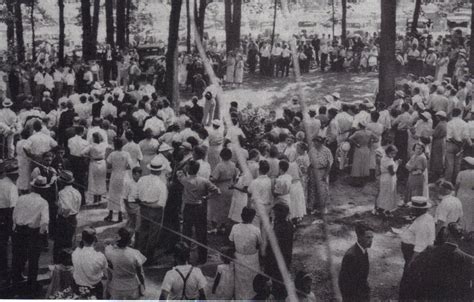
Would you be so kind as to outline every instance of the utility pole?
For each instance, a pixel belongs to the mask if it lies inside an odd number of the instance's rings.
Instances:
[[[331,0],[332,4],[332,37],[334,40],[335,32],[335,0]]]

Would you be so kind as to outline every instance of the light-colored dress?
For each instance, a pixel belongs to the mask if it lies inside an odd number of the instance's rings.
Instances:
[[[129,153],[124,151],[114,151],[107,157],[107,163],[112,166],[109,186],[108,199],[108,209],[111,211],[121,211],[122,207],[123,191],[125,179],[127,175],[127,171],[131,165],[131,161]]]
[[[304,189],[302,182],[301,172],[296,162],[291,162],[289,165],[288,174],[292,176],[292,182],[290,188],[290,200],[291,198],[290,207],[290,218],[303,218],[306,214],[306,202],[305,198]]]
[[[248,200],[248,194],[240,191],[234,188],[232,195],[232,200],[229,212],[229,217],[232,221],[240,223],[242,221],[241,217],[242,209],[247,206]],[[246,175],[244,173],[239,176],[235,185],[234,186],[240,189],[242,189],[249,186],[252,179],[250,175]]]
[[[215,298],[219,300],[232,300],[234,297],[235,277],[234,266],[231,262],[230,264],[221,264],[217,266],[217,274],[220,274],[219,284],[216,289]]]
[[[233,56],[229,56],[227,57],[226,66],[226,82],[231,83],[235,82],[234,81],[235,67],[236,61],[234,57]]]
[[[371,141],[377,139],[374,134],[370,131],[363,129],[356,132],[349,138],[360,146],[355,148],[352,167],[351,174],[352,177],[366,177],[370,175],[370,165],[367,163],[370,163],[370,152],[369,145]]]
[[[86,148],[82,153],[90,158],[89,166],[88,181],[88,192],[93,195],[102,195],[107,193],[106,183],[107,167],[105,159],[108,146],[107,142],[103,142],[99,144],[94,143]]]
[[[435,79],[436,81],[441,82],[443,81],[444,77],[448,72],[448,68],[449,58],[447,57],[442,57],[438,59],[436,69],[435,75],[436,73]]]
[[[255,292],[253,290],[253,280],[257,274],[254,270],[250,270],[248,267],[258,270],[260,269],[258,246],[261,245],[262,241],[260,229],[252,224],[241,224],[234,225],[229,236],[229,240],[233,242],[236,250],[235,255],[236,260],[237,260],[235,268],[235,299],[240,300],[247,300],[251,299],[255,296]],[[240,263],[246,266],[239,265]]]
[[[111,271],[112,277],[108,284],[108,289],[112,299],[139,299],[139,289],[140,283],[136,271],[139,266],[141,268],[146,259],[144,255],[137,250],[129,247],[121,248],[110,245],[105,247],[105,255],[109,263],[111,263],[112,267]]]
[[[211,174],[211,181],[221,190],[221,194],[211,196],[208,201],[208,220],[220,224],[225,223],[229,214],[230,207],[233,193],[233,190],[229,190],[229,188],[234,182],[240,173],[233,162],[229,161],[223,161],[218,164]]]
[[[140,165],[142,169],[142,175],[144,176],[150,174],[150,172],[147,166],[156,155],[157,150],[159,146],[159,141],[153,138],[151,139],[145,139],[139,142],[139,146],[141,150],[143,158],[141,162],[140,161]]]
[[[211,170],[215,170],[214,169],[220,161],[220,153],[222,149],[222,145],[224,141],[224,136],[223,132],[219,130],[209,129],[209,136],[208,138],[209,142],[208,157],[208,161],[211,167]]]
[[[393,159],[384,154],[381,160],[380,165],[380,170],[381,174],[380,177],[380,187],[378,196],[376,202],[376,207],[380,208],[387,211],[390,211],[396,208],[398,204],[399,198],[397,191],[397,178],[396,174],[392,175],[389,172],[389,167],[392,166],[395,173],[397,171],[398,165]]]
[[[244,68],[244,64],[243,60],[238,60],[235,67],[235,83],[242,84],[243,80]]]
[[[370,146],[370,169],[376,169],[376,150],[380,147],[382,135],[384,131],[384,127],[381,123],[375,122],[370,122],[369,124],[368,122],[366,129],[370,131],[376,136],[377,140],[377,141],[372,143]]]
[[[143,160],[143,155],[141,149],[139,145],[132,141],[133,142],[129,142],[123,146],[122,150],[127,152],[130,154],[131,160],[131,169],[140,165],[140,161]]]
[[[470,170],[465,170],[458,173],[456,183],[459,188],[457,192],[457,196],[461,201],[464,214],[462,220],[465,231],[470,232],[474,231],[474,176],[474,169],[468,169]]]
[[[21,191],[25,191],[30,189],[31,163],[24,151],[24,147],[27,141],[25,140],[19,140],[16,146],[16,149],[18,165],[18,173],[19,175],[17,181],[17,188]]]
[[[409,171],[409,175],[407,183],[407,187],[405,193],[405,202],[411,202],[411,197],[416,196],[424,196],[425,174],[427,167],[427,160],[425,154],[418,155],[414,154],[410,159],[406,165],[407,170]],[[423,172],[420,174],[412,174],[416,170],[420,170]]]

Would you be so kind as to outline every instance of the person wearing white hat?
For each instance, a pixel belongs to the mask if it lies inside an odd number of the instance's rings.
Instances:
[[[474,183],[474,157],[463,157],[463,163],[466,168],[457,175],[456,183],[455,187],[456,197],[460,199],[462,203],[463,212],[463,216],[462,223],[467,233],[474,231],[474,189],[473,191]]]
[[[445,164],[446,144],[447,122],[447,114],[443,111],[437,111],[435,116],[438,122],[434,128],[432,134],[432,141],[430,157],[430,170],[431,176],[433,180],[437,180],[443,175]]]
[[[413,196],[408,204],[416,218],[412,223],[401,235],[401,248],[405,262],[405,270],[416,256],[423,251],[429,246],[433,244],[436,236],[434,219],[431,214],[428,213],[428,209],[431,207],[431,203],[426,197],[420,196]]]
[[[25,265],[28,261],[28,277],[27,284],[29,292],[37,291],[37,279],[43,235],[47,234],[50,218],[48,202],[38,193],[43,189],[49,186],[47,179],[42,176],[38,176],[31,181],[32,192],[28,194],[20,196],[13,211],[13,226],[12,253],[13,257],[12,262],[12,280],[15,285],[23,280],[22,274]]]
[[[15,112],[12,111],[11,108],[13,105],[11,99],[5,97],[2,102],[2,109],[0,109],[0,124],[5,128],[3,135],[6,136],[7,152],[7,158],[13,158],[15,149],[14,142],[14,136],[17,126],[18,118]]]
[[[141,224],[139,229],[138,248],[147,258],[147,262],[153,263],[155,251],[158,246],[158,241],[161,229],[161,224],[163,220],[164,209],[167,203],[168,193],[168,188],[160,176],[164,168],[163,162],[160,158],[156,157],[148,164],[148,168],[151,174],[144,176],[139,180],[137,185],[138,199],[140,206],[140,212],[142,216]]]

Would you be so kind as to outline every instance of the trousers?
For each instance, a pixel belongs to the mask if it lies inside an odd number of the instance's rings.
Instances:
[[[207,245],[207,215],[206,206],[203,204],[185,204],[183,212],[183,233],[185,236],[192,237],[193,227],[195,232],[195,237],[198,242],[204,245]],[[207,260],[207,248],[199,246],[198,249],[198,258],[200,263],[205,263]]]
[[[77,220],[76,215],[72,215],[68,217],[64,217],[60,215],[57,218],[56,225],[55,238],[53,250],[53,261],[56,265],[59,260],[60,251],[66,248],[72,248],[75,232],[77,225]]]
[[[2,208],[0,211],[0,280],[6,280],[8,277],[8,272],[9,268],[8,261],[8,243],[10,238],[12,234],[11,229],[12,231],[12,216],[13,208]]]
[[[33,285],[36,281],[38,273],[39,260],[42,246],[41,236],[39,232],[39,228],[31,228],[27,226],[19,226],[17,225],[13,234],[12,240],[13,244],[12,255],[12,272],[13,282],[17,282],[22,280],[22,272],[27,262],[28,262],[28,285]]]
[[[449,141],[446,143],[446,147],[445,170],[445,179],[450,182],[454,184],[456,180],[457,175],[460,169],[461,160],[461,156],[457,155],[461,150],[459,146]]]
[[[163,207],[152,208],[145,205],[140,205],[140,211],[142,218],[140,227],[139,232],[139,240],[138,247],[141,252],[151,261],[153,261],[155,252],[158,246],[158,241],[160,234],[161,230],[161,226],[163,218]]]

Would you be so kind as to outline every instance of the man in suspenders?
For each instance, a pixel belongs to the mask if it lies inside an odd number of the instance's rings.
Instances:
[[[175,247],[174,256],[176,266],[167,272],[164,278],[162,286],[162,291],[160,296],[160,300],[206,300],[206,296],[204,290],[206,286],[206,279],[199,268],[193,266],[188,264],[190,255],[190,249],[187,244],[183,242],[179,242]]]

